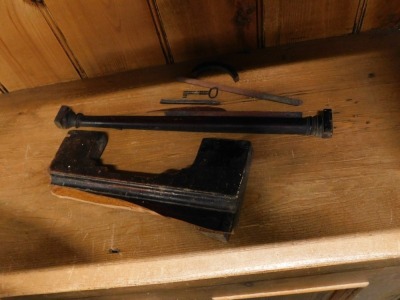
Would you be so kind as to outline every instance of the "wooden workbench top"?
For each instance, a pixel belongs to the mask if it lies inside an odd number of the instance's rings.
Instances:
[[[379,263],[396,262],[400,257],[399,241],[400,235],[400,132],[400,33],[383,33],[329,39],[223,58],[227,62],[232,62],[239,66],[241,80],[235,85],[227,75],[212,76],[208,80],[300,98],[305,102],[301,107],[294,107],[220,92],[222,107],[228,110],[262,110],[301,111],[306,115],[313,115],[319,110],[330,107],[334,113],[334,134],[332,139],[299,136],[165,132],[133,130],[129,131],[106,130],[109,134],[109,143],[103,156],[103,162],[127,170],[159,173],[168,169],[179,169],[191,164],[202,137],[219,137],[250,140],[255,150],[240,221],[229,243],[221,243],[202,234],[192,225],[158,216],[104,207],[56,197],[51,194],[48,167],[67,131],[56,128],[53,120],[61,104],[65,104],[87,114],[156,114],[152,111],[168,108],[159,104],[161,98],[179,98],[183,89],[195,87],[173,81],[175,77],[187,73],[195,62],[136,71],[107,77],[74,82],[16,92],[0,97],[0,296],[28,295],[192,282],[205,282],[222,278],[221,283],[240,276],[284,276],[289,272],[308,274],[326,269],[364,267]]]

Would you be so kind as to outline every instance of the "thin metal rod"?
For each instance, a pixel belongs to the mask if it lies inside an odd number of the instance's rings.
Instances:
[[[64,129],[73,127],[77,128],[82,127],[92,127],[122,129],[158,130],[173,131],[206,132],[237,133],[252,133],[285,134],[313,135],[321,137],[332,137],[332,111],[328,109],[315,116],[302,118],[265,117],[251,116],[253,117],[235,116],[134,116],[86,116],[80,113],[76,114],[68,106],[62,106],[58,114],[55,119],[55,124],[59,127]]]

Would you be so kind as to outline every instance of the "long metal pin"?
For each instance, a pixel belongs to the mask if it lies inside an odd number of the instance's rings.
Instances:
[[[298,106],[302,104],[302,100],[281,96],[271,94],[257,91],[240,88],[225,85],[214,83],[212,83],[201,80],[191,78],[181,77],[177,77],[177,81],[194,85],[211,88],[215,87],[219,90],[241,95],[259,99],[266,100],[291,105]]]
[[[331,137],[333,132],[332,117],[332,110],[327,109],[315,116],[300,118],[266,117],[261,117],[253,116],[249,117],[239,116],[235,117],[231,116],[139,116],[86,116],[80,113],[75,114],[72,109],[67,106],[62,106],[59,111],[54,121],[57,126],[61,128],[82,127],[93,127],[123,129],[157,130],[174,131],[201,132],[245,133],[291,134],[308,135],[312,135],[325,138]]]

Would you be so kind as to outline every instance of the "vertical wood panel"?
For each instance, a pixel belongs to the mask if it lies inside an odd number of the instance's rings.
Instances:
[[[106,1],[90,0],[70,0],[66,1],[52,0],[46,0],[47,6],[55,22],[60,29],[78,61],[89,77],[155,65],[164,64],[165,60],[147,2],[143,0],[110,0]]]
[[[396,27],[400,29],[400,0],[367,0],[367,7],[366,12],[363,23],[362,31],[378,28],[383,28]]]
[[[347,34],[352,32],[353,27],[359,0],[264,0],[264,22],[266,46],[270,46],[297,42],[305,40],[322,38]]]
[[[1,0],[0,6],[0,81],[5,90],[11,91],[31,87],[76,79],[79,77],[70,62],[68,58],[44,19],[39,9],[35,4],[31,4],[27,1]]]
[[[255,0],[225,0],[217,1],[209,0],[205,1],[195,0],[158,0],[157,3],[161,17],[172,53],[175,61],[183,61],[189,59],[214,55],[224,53],[238,52],[247,50],[257,48],[257,4]]]

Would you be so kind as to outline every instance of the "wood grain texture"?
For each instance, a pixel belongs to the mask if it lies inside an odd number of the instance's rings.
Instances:
[[[8,93],[8,91],[2,83],[0,81],[0,94],[4,94]]]
[[[109,0],[105,1],[89,0],[73,0],[69,1],[47,0],[46,4],[55,22],[60,29],[73,52],[86,74],[90,77],[160,64],[164,64],[165,60],[149,8],[145,0],[134,1],[126,0]]]
[[[301,278],[271,281],[255,282],[251,284],[251,288],[246,289],[239,285],[235,286],[220,292],[211,299],[215,300],[229,300],[254,299],[274,297],[273,299],[302,300],[318,300],[339,300],[339,297],[334,298],[331,294],[340,292],[344,293],[367,287],[369,284],[367,276],[345,274],[336,274],[321,276],[309,276]],[[327,296],[326,298],[321,297],[323,294]]]
[[[392,1],[378,0],[368,0],[367,3],[366,13],[363,22],[362,30],[364,31],[372,29],[381,28],[395,28],[399,29],[400,23],[400,4],[397,0]]]
[[[155,27],[156,30],[160,41],[160,45],[166,59],[166,62],[169,64],[174,62],[174,60],[168,40],[163,22],[162,22],[159,9],[156,0],[147,0],[151,13]]]
[[[357,13],[358,1],[354,0],[349,1],[343,0],[300,0],[264,0],[264,25],[266,46],[270,46],[284,44],[293,43],[305,40],[324,38],[334,36],[344,35],[352,32],[355,18]]]
[[[0,133],[3,142],[0,152],[0,241],[1,295],[52,293],[127,287],[148,289],[150,285],[194,282],[200,285],[213,278],[216,285],[254,276],[287,276],[369,267],[371,263],[381,264],[399,262],[400,192],[400,170],[398,129],[400,125],[400,104],[399,69],[400,33],[375,35],[371,34],[300,43],[300,45],[226,57],[226,62],[234,62],[241,67],[241,79],[238,86],[301,98],[305,104],[294,109],[308,115],[327,107],[334,110],[334,136],[329,141],[310,137],[239,134],[215,134],[109,130],[109,143],[103,155],[103,162],[127,170],[159,173],[168,169],[179,169],[191,164],[202,137],[218,137],[250,140],[253,144],[254,154],[240,221],[229,243],[224,244],[202,235],[193,226],[176,220],[57,198],[50,191],[48,168],[66,132],[55,127],[53,120],[61,104],[68,104],[76,110],[88,114],[142,114],[164,108],[158,101],[162,97],[180,95],[188,85],[172,81],[176,76],[190,70],[192,63],[171,65],[100,78],[62,84],[2,95]],[[288,110],[282,105],[221,92],[222,107],[231,110]],[[233,84],[228,76],[222,75],[207,79],[226,84]],[[120,253],[110,254],[109,249],[120,248]]]
[[[70,80],[78,79],[79,77],[62,48],[53,34],[37,6],[26,1],[2,0],[0,4],[0,82],[8,91],[12,91],[32,87]]]
[[[87,78],[87,75],[74,54],[63,34],[52,16],[45,2],[36,3],[41,12],[43,17],[47,23],[60,45],[63,49],[65,53],[68,57],[71,63],[74,67],[76,71],[79,75],[81,79]]]
[[[350,300],[381,299],[396,299],[400,294],[400,285],[399,266],[376,269],[315,275],[291,277],[269,280],[249,280],[236,283],[204,286],[199,285],[185,284],[178,288],[172,288],[167,285],[161,285],[144,288],[139,292],[140,288],[128,288],[97,291],[83,291],[79,292],[48,295],[42,297],[34,296],[24,298],[28,299],[77,299],[88,298],[102,300],[135,299],[164,299],[168,300],[183,299],[250,299],[318,300]]]
[[[377,273],[376,269],[373,272],[364,270],[364,272],[346,272],[333,274],[311,275],[296,277],[291,277],[269,280],[254,280],[242,281],[237,283],[212,285],[209,286],[200,284],[193,283],[182,285],[178,288],[170,288],[165,285],[158,285],[146,290],[142,288],[136,288],[136,293],[134,288],[126,288],[109,290],[97,295],[101,299],[115,300],[125,296],[136,299],[204,299],[222,300],[245,299],[266,299],[263,297],[278,297],[276,296],[288,297],[288,295],[317,295],[326,294],[333,298],[321,298],[324,300],[349,300],[351,299],[335,297],[333,295],[357,289],[363,289],[369,286],[368,278],[371,278],[373,273]],[[72,299],[97,296],[94,291],[83,291],[80,293],[66,293],[46,296],[47,299],[61,298],[66,299]],[[58,281],[60,272],[52,272],[54,280]],[[7,284],[11,278],[21,279],[17,276],[6,277]],[[299,297],[301,299],[318,300],[313,297]],[[83,274],[81,268],[77,267],[75,272]],[[149,268],[155,267],[151,262]],[[399,280],[394,280],[395,284]],[[36,284],[40,284],[37,280]]]
[[[195,58],[204,58],[215,55],[226,53],[235,53],[257,48],[257,5],[256,0],[230,0],[216,1],[182,0],[178,1],[172,0],[157,0],[157,2],[160,14],[174,59],[177,62]]]
[[[368,0],[359,0],[359,2],[355,18],[354,23],[353,30],[353,34],[357,34],[361,32],[366,11],[368,2]]]

